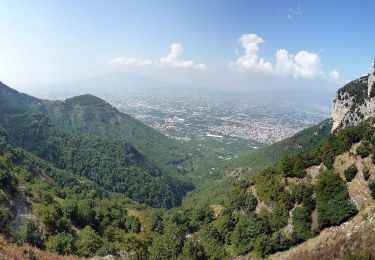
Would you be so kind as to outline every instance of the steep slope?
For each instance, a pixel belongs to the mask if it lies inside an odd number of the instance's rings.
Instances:
[[[370,119],[355,126],[346,127],[335,134],[330,134],[321,140],[319,144],[309,149],[301,149],[299,153],[285,156],[273,167],[268,167],[250,176],[243,175],[230,189],[217,219],[212,222],[207,229],[201,231],[195,238],[204,237],[208,245],[225,255],[240,259],[256,259],[265,257],[279,251],[284,251],[300,244],[298,251],[291,250],[285,253],[277,254],[275,259],[298,259],[305,253],[312,256],[323,256],[326,249],[328,254],[335,253],[331,249],[340,246],[334,242],[324,247],[327,232],[335,233],[336,228],[330,228],[352,220],[350,219],[357,215],[357,219],[368,212],[366,208],[374,204],[373,199],[375,195],[375,136],[374,119]],[[357,225],[358,221],[353,224],[348,224],[348,229],[329,236],[347,244],[349,248],[357,249],[352,253],[361,253],[370,247],[371,243],[363,242],[362,246],[357,246],[355,240],[346,241]],[[322,246],[317,254],[310,244]],[[342,257],[350,251],[346,250],[339,253]],[[359,229],[363,233],[368,224]],[[307,240],[305,248],[302,243]],[[203,232],[211,232],[207,236]]]
[[[366,119],[375,115],[375,90],[374,86],[375,78],[375,62],[373,67],[368,75],[359,78],[347,84],[342,88],[338,90],[335,96],[333,101],[332,114],[333,121],[332,132],[350,125],[354,125]]]
[[[222,203],[227,195],[228,188],[240,177],[253,175],[259,170],[267,166],[277,164],[284,156],[297,154],[307,150],[312,150],[318,146],[323,140],[329,136],[332,126],[332,120],[328,119],[324,121],[300,132],[291,137],[271,145],[265,146],[233,159],[226,161],[222,163],[218,162],[217,168],[226,174],[210,174],[205,180],[201,180],[196,186],[196,189],[188,194],[188,196],[184,198],[183,205],[200,205],[209,202],[215,204]],[[316,156],[312,154],[311,156]]]
[[[279,161],[282,157],[288,154],[292,154],[297,153],[302,150],[312,148],[316,146],[325,138],[329,135],[332,125],[332,119],[328,119],[317,125],[311,127],[300,132],[291,137],[271,145],[260,148],[253,151],[249,153],[233,159],[226,162],[227,168],[231,169],[236,168],[248,168],[256,170]]]
[[[81,258],[74,256],[62,256],[48,252],[43,251],[34,247],[27,245],[20,246],[16,244],[8,243],[4,238],[0,236],[0,259],[15,260],[27,260],[31,259],[48,260],[77,260]]]
[[[375,251],[373,245],[375,241],[375,232],[373,228],[375,220],[375,209],[373,204],[367,208],[358,215],[352,220],[344,223],[336,227],[329,228],[321,232],[321,234],[296,247],[289,250],[272,255],[268,258],[272,260],[283,259],[287,260],[310,259],[318,260],[323,259],[371,259],[375,255]]]
[[[101,99],[91,95],[84,95],[68,99],[64,101],[51,101],[38,99],[18,92],[5,85],[0,82],[0,93],[5,97],[20,106],[26,106],[31,110],[40,112],[46,114],[51,121],[58,126],[74,133],[86,133],[113,138],[125,140],[160,167],[167,168],[168,171],[177,171],[175,166],[189,159],[189,154],[181,144],[165,136],[158,131],[147,126],[138,120],[126,114],[120,112],[115,108]]]
[[[162,166],[171,165],[175,165],[188,159],[188,156],[180,144],[157,131],[147,126],[130,116],[119,111],[101,99],[91,95],[84,95],[68,99],[64,101],[43,101],[43,110],[51,119],[54,122],[61,127],[69,129],[77,133],[89,133],[114,138],[123,139],[134,145],[139,151],[147,156],[157,163]],[[173,169],[173,167],[168,168]]]
[[[0,95],[0,114],[0,125],[6,141],[32,153],[61,169],[65,169],[77,175],[89,178],[107,190],[125,194],[135,200],[157,207],[170,207],[180,204],[182,196],[193,187],[187,182],[172,176],[161,169],[141,154],[130,144],[123,140],[114,140],[104,137],[87,134],[74,134],[65,129],[59,129],[45,114],[34,112],[44,106],[32,98],[7,89],[8,96]]]

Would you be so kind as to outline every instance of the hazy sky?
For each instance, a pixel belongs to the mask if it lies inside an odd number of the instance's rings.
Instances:
[[[189,84],[210,85],[239,85],[250,88],[256,85],[268,88],[275,84],[292,87],[305,86],[320,88],[336,88],[344,82],[367,72],[374,57],[375,27],[374,19],[375,1],[239,1],[231,0],[141,1],[98,1],[88,0],[34,1],[0,0],[0,80],[14,87],[49,82],[75,80],[94,77],[116,71],[133,72],[161,79]]]

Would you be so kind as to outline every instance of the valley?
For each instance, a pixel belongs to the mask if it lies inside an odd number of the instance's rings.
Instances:
[[[318,93],[306,91],[297,91],[295,96],[286,96],[286,92],[263,92],[245,93],[239,96],[229,92],[220,91],[217,93],[206,90],[202,93],[195,89],[159,91],[163,94],[158,94],[155,90],[149,92],[143,88],[136,89],[132,91],[128,91],[128,84],[116,88],[116,95],[112,93],[114,89],[108,93],[96,90],[92,91],[121,111],[134,117],[165,135],[178,141],[201,153],[207,153],[211,155],[210,159],[221,160],[228,160],[260,147],[280,141],[289,137],[304,129],[316,124],[329,117],[331,109],[330,105],[331,101],[326,93]],[[35,92],[42,98],[64,99],[73,94],[85,93],[86,89],[79,92],[58,92],[52,88],[46,93]],[[277,96],[282,96],[283,100],[277,100]]]
[[[302,260],[375,260],[375,61],[371,55],[375,34],[370,33],[375,2],[335,1],[261,1],[195,0],[79,1],[1,0],[0,5],[0,244],[0,260]]]
[[[317,244],[327,229],[347,222],[359,214],[365,214],[375,195],[375,118],[370,116],[357,124],[344,126],[332,133],[333,119],[328,119],[279,141],[267,145],[260,142],[249,143],[254,147],[245,148],[228,161],[212,152],[206,152],[194,147],[194,142],[212,148],[218,144],[203,142],[209,138],[225,140],[217,125],[241,124],[245,120],[253,120],[246,114],[255,110],[253,119],[265,121],[269,126],[281,124],[308,127],[310,120],[322,120],[305,107],[278,104],[269,109],[258,103],[253,107],[239,99],[235,105],[226,99],[218,103],[200,99],[187,104],[184,100],[171,101],[164,112],[163,99],[148,103],[138,101],[127,103],[121,109],[126,110],[135,109],[134,113],[154,127],[148,126],[130,115],[121,112],[101,98],[87,94],[56,101],[36,98],[19,92],[0,83],[0,216],[3,221],[4,250],[0,248],[0,254],[16,256],[19,252],[8,243],[27,244],[61,255],[77,255],[83,257],[115,255],[124,259],[188,259],[197,253],[204,259],[223,259],[249,257],[260,258],[270,256],[278,258],[279,252],[291,249],[290,260],[304,248],[304,242]],[[350,238],[343,242],[361,255],[365,249],[353,246]],[[172,133],[191,136],[191,140],[181,140]],[[21,201],[26,215],[20,216],[18,208]],[[172,127],[157,128],[154,120]],[[331,236],[345,236],[346,228],[342,233],[327,233]],[[44,254],[36,249],[27,249],[33,254]],[[261,120],[260,110],[267,112],[267,117]],[[371,83],[375,69],[367,76]],[[198,126],[189,133],[189,124]],[[339,91],[347,91],[349,83]],[[167,136],[162,134],[166,130],[170,131]],[[350,253],[343,251],[343,257]]]

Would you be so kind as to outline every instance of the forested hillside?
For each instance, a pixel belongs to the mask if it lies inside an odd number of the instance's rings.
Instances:
[[[87,133],[119,139],[125,140],[132,144],[142,153],[150,158],[161,167],[169,166],[168,169],[173,171],[177,167],[173,167],[189,159],[188,153],[183,148],[181,144],[172,139],[168,138],[159,132],[145,125],[139,121],[128,115],[120,112],[100,98],[90,95],[83,95],[68,99],[64,101],[42,101],[43,106],[40,110],[46,113],[51,120],[59,126],[77,133]]]
[[[19,105],[26,106],[30,109],[44,114],[57,126],[65,129],[70,132],[79,134],[85,133],[124,140],[133,145],[134,147],[160,167],[167,168],[168,171],[176,171],[176,166],[190,159],[189,153],[186,148],[176,141],[165,136],[159,132],[147,126],[138,120],[126,114],[120,112],[100,98],[90,95],[84,95],[71,98],[64,101],[51,101],[38,99],[18,92],[1,83],[0,84],[0,93],[5,97]]]
[[[369,223],[365,214],[371,214],[375,192],[375,138],[374,119],[369,119],[355,126],[350,126],[330,134],[331,121],[326,121],[279,143],[261,149],[242,158],[218,167],[226,172],[223,176],[204,174],[195,179],[201,181],[197,190],[189,194],[183,206],[179,206],[183,198],[194,186],[183,176],[179,176],[177,171],[169,171],[166,163],[154,164],[156,157],[149,158],[120,135],[125,130],[120,126],[127,115],[117,115],[116,111],[102,100],[90,95],[80,96],[54,105],[19,93],[4,86],[0,89],[0,233],[7,241],[0,238],[0,256],[27,259],[39,256],[53,257],[70,255],[84,257],[115,255],[125,259],[225,259],[246,257],[263,258],[297,246],[298,251],[288,251],[284,254],[294,256],[303,250],[304,241],[320,241],[328,228],[349,221]],[[370,246],[357,247],[352,239],[344,239],[345,247],[351,250],[340,250],[340,256],[361,255]],[[346,236],[344,231],[337,236]],[[22,245],[24,251],[16,249]],[[365,216],[359,221],[358,216]]]
[[[23,101],[32,100],[27,96],[9,91],[12,95],[12,100],[2,95],[0,96],[4,100],[0,105],[1,116],[0,122],[6,142],[30,152],[58,168],[67,170],[77,175],[86,177],[110,191],[120,192],[137,201],[157,207],[172,207],[180,204],[185,193],[193,188],[189,182],[180,179],[177,176],[165,171],[146,158],[131,145],[123,139],[115,140],[109,138],[87,133],[77,133],[58,127],[45,115],[34,110],[33,106],[42,106],[33,100],[32,105]]]

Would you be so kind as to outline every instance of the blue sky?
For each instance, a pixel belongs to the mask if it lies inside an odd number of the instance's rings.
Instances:
[[[22,85],[33,85],[45,82],[77,80],[119,71],[134,72],[162,79],[190,84],[210,85],[233,84],[251,88],[259,84],[266,88],[277,82],[281,82],[286,86],[297,87],[301,85],[324,88],[336,88],[344,82],[367,72],[371,62],[374,57],[374,20],[375,1],[286,1],[226,1],[222,0],[156,1],[83,1],[33,1],[1,0],[0,7],[0,80],[15,86]]]

